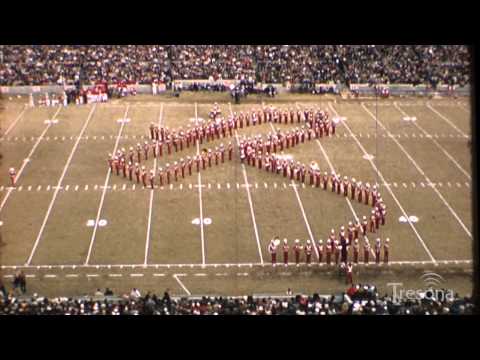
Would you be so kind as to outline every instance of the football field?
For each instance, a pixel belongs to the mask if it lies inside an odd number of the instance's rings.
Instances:
[[[150,140],[149,126],[152,122],[174,130],[207,119],[214,102],[218,102],[224,116],[271,104],[279,108],[303,109],[318,106],[341,118],[334,136],[309,141],[284,151],[284,155],[302,163],[316,162],[322,171],[335,172],[378,186],[387,208],[386,224],[369,240],[390,238],[390,265],[359,264],[354,270],[355,282],[384,285],[388,282],[401,281],[417,286],[423,273],[432,272],[442,275],[449,285],[468,294],[473,264],[472,171],[470,103],[468,98],[435,100],[408,98],[345,100],[331,97],[282,95],[273,100],[251,97],[240,105],[230,104],[229,95],[183,94],[181,98],[140,96],[94,105],[26,108],[27,99],[2,99],[0,142],[1,161],[0,170],[0,254],[1,276],[8,281],[19,268],[27,274],[29,292],[72,295],[91,294],[99,287],[109,287],[118,293],[137,287],[144,291],[160,292],[168,288],[175,295],[204,295],[283,294],[288,287],[297,292],[322,293],[344,289],[346,283],[333,266],[319,265],[314,254],[312,266],[271,267],[267,246],[272,237],[287,238],[291,247],[295,239],[327,239],[329,231],[370,213],[371,207],[327,191],[242,164],[236,146],[238,139],[277,130],[288,131],[299,125],[270,123],[238,129],[233,136],[194,146],[144,162],[147,170],[162,167],[203,150],[231,142],[235,145],[233,159],[165,185],[150,189],[108,171],[107,154]],[[18,173],[16,187],[11,187],[7,171],[12,166]]]

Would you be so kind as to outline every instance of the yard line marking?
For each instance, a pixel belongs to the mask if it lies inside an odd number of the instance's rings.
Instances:
[[[0,139],[1,140],[3,140],[5,136],[9,135],[8,134],[13,128],[17,123],[23,116],[25,113],[27,109],[27,108],[26,104],[20,113],[17,117],[7,129]]]
[[[448,202],[445,199],[438,189],[435,187],[431,187],[437,195],[442,201],[447,208],[463,229],[470,238],[473,238],[471,233]],[[425,178],[427,182],[431,182],[427,175],[424,172],[416,162],[399,142],[395,138],[394,141],[400,149],[407,157],[411,162],[420,174]],[[365,107],[363,103],[362,104],[363,109],[386,131],[389,132],[388,130],[378,118],[377,118]]]
[[[180,276],[184,276],[187,274],[174,274],[173,277],[187,294],[188,294],[190,297],[191,293],[180,280],[178,277]],[[197,143],[198,145],[198,142]]]
[[[42,185],[40,185],[37,187],[37,191],[40,191],[42,187]]]
[[[37,140],[29,153],[26,158],[27,159],[31,159],[42,138],[49,129],[51,125],[51,123],[49,122],[38,139]],[[3,209],[7,200],[12,192],[13,188],[11,188],[6,194],[2,201],[0,205],[0,214]],[[26,161],[24,160],[21,167],[18,172],[16,176],[16,181],[19,179],[22,173],[26,166],[30,161]],[[61,107],[59,107],[57,111],[55,113],[52,118],[54,119],[57,116],[61,109]]]
[[[76,277],[80,276],[77,274],[66,274],[66,277],[69,277],[67,278],[72,277]]]
[[[208,275],[205,273],[197,273],[193,275],[199,277],[204,277]]]
[[[397,183],[395,181],[393,184],[394,187],[397,187]]]
[[[115,183],[113,186],[113,190],[116,190],[117,185]]]
[[[76,185],[75,187],[75,191],[78,191],[79,187],[79,185]]]
[[[226,185],[229,190],[230,188],[230,183],[227,183]]]
[[[55,278],[58,276],[54,274],[45,274],[44,277],[47,278]]]
[[[413,185],[411,186],[415,188],[416,186],[415,182],[410,183]]]
[[[88,185],[86,185],[85,184],[84,191],[87,191],[88,189]]]
[[[221,189],[221,184],[219,183],[217,183],[217,189]]]
[[[205,246],[204,229],[203,212],[202,195],[202,191],[201,174],[202,173],[198,172],[198,185],[199,199],[200,221],[201,240],[202,248],[202,265],[205,265]],[[198,125],[198,106],[196,101],[195,103],[195,121],[197,127]],[[196,142],[197,148],[197,156],[199,156],[200,152],[199,142],[198,141]]]
[[[129,275],[131,276],[129,277],[142,277],[145,275],[141,273],[133,273]]]
[[[110,274],[107,276],[112,277],[121,277],[124,275],[120,274]]]
[[[257,222],[256,222],[250,190],[246,169],[245,165],[242,163],[241,165],[244,179],[245,187],[249,204],[253,227],[256,240],[257,244],[257,248],[260,259],[260,263],[264,265],[263,255],[261,247],[258,233]],[[238,133],[235,129],[235,136],[238,146],[240,143]],[[229,104],[230,113],[233,115],[232,107],[230,102]],[[237,185],[238,187],[238,182]]]
[[[148,259],[149,247],[151,235],[151,221],[152,217],[153,205],[154,190],[152,189],[151,188],[150,195],[149,204],[148,219],[146,236],[146,240],[144,260],[144,265],[147,265]],[[158,122],[158,127],[160,128],[162,124],[163,114],[163,103],[161,103],[160,108]],[[153,166],[155,174],[157,173],[157,159],[155,156],[154,162],[154,166]]]
[[[67,185],[66,184],[65,191],[69,191],[68,190],[70,186],[71,185]]]
[[[407,188],[407,185],[404,181],[403,186],[405,188]]]
[[[420,182],[420,185],[423,187],[425,187],[425,184],[422,182]]]
[[[461,187],[461,184],[458,182],[456,183],[457,187]]]
[[[104,185],[105,187],[102,192],[102,195],[100,201],[96,218],[92,234],[85,264],[88,265],[93,247],[98,226],[98,224],[101,214],[106,193],[106,187],[109,181],[111,173],[111,169],[109,166],[107,173]],[[125,124],[125,122],[122,122],[119,131],[117,139],[114,145],[114,149],[112,150],[112,154],[116,153],[120,138],[119,136],[121,135]],[[129,108],[129,105],[127,105],[123,119],[124,117],[124,120],[127,116]]]
[[[435,109],[431,106],[429,102],[427,102],[426,105],[427,109],[428,108],[444,120],[461,135],[466,138],[469,138],[469,136],[467,135],[454,124],[446,117],[440,113]]]
[[[122,189],[123,191],[126,190],[126,184],[123,184]]]
[[[15,276],[11,275],[4,275],[4,278],[12,278]]]
[[[335,172],[335,170],[324,148],[321,143],[317,138],[316,142],[320,149],[330,169],[330,171]],[[345,198],[354,217],[358,221],[359,219],[348,197]],[[313,247],[315,251],[317,258],[319,258],[319,255],[317,247],[315,244],[315,239],[312,234],[310,234],[312,242],[313,242]],[[297,108],[299,108],[298,104],[297,103]]]
[[[449,152],[440,145],[437,141],[432,138],[431,137],[432,142],[449,158],[466,177],[470,180],[471,180],[471,175],[465,170],[462,167]],[[413,122],[414,126],[416,126],[420,131],[426,135],[428,135],[428,134],[417,122]],[[394,105],[398,111],[400,111],[404,116],[408,116],[408,114],[399,107],[395,101]],[[435,137],[438,138],[438,134],[435,134]]]
[[[391,188],[387,185],[387,189],[401,211],[403,215],[407,220],[408,224],[409,224],[426,252],[434,264],[436,261],[432,254],[415,227],[411,221],[410,221],[409,217],[394,194]],[[372,167],[378,175],[383,183],[386,183],[385,179],[372,160],[373,159],[368,159]],[[361,143],[356,138],[355,140],[358,146],[366,156],[367,152]],[[337,112],[329,101],[329,106],[332,111],[338,116]],[[351,129],[346,123],[341,120],[346,129],[351,133]]]
[[[442,187],[444,185],[442,184],[444,183],[440,182],[439,181],[438,186]]]
[[[23,186],[19,186],[17,189],[18,191],[22,191]]]
[[[88,274],[85,276],[90,277],[99,277],[99,275],[97,274]]]
[[[29,278],[34,278],[37,276],[34,274],[27,274],[26,277]]]
[[[216,273],[215,276],[228,276],[228,273]]]
[[[4,190],[4,186],[1,186],[0,189],[0,191],[3,191]]]
[[[465,186],[468,187],[470,187],[470,184],[467,182],[465,182]]]
[[[247,273],[238,273],[235,275],[240,276],[245,276],[243,277],[250,275]]]
[[[43,233],[45,227],[49,217],[54,204],[62,183],[65,175],[70,165],[72,159],[77,148],[79,143],[79,139],[78,138],[73,147],[67,160],[61,175],[59,179],[55,190],[48,208],[38,234],[31,252],[29,258],[28,256],[27,265],[30,264]],[[81,130],[79,137],[81,137],[86,129],[94,112],[96,108],[96,105],[94,105],[91,110]]]
[[[97,184],[95,185],[94,186],[94,190],[97,190],[98,186]],[[103,188],[103,187],[102,186],[102,188]]]
[[[451,187],[453,185],[449,182],[447,182],[448,187]]]
[[[267,188],[268,188],[268,185],[265,181],[264,183],[264,187]]]
[[[315,241],[315,237],[314,237],[307,218],[303,205],[296,186],[292,186],[295,193],[303,218],[311,241]],[[318,255],[319,257],[318,251],[314,245],[315,252],[318,259]],[[270,123],[271,128],[275,133],[275,129],[274,126]],[[291,182],[292,185],[296,185],[293,179]]]
[[[153,276],[156,277],[163,277],[166,275],[163,273],[154,273]]]

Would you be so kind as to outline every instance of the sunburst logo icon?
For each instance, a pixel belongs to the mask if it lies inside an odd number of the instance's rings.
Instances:
[[[427,272],[420,276],[420,277],[428,287],[437,287],[441,285],[445,280],[442,276],[433,272]]]

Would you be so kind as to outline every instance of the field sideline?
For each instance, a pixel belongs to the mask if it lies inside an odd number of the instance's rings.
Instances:
[[[343,289],[344,283],[335,270],[324,265],[271,268],[267,245],[274,235],[289,239],[326,239],[329,231],[368,213],[369,208],[354,201],[350,203],[342,197],[240,164],[236,151],[232,161],[186,178],[169,186],[146,189],[108,172],[107,155],[117,148],[134,146],[149,139],[148,127],[151,121],[172,128],[185,127],[199,119],[206,119],[214,102],[218,101],[224,116],[270,103],[277,107],[300,108],[318,106],[344,118],[334,137],[307,142],[284,153],[303,163],[317,162],[322,172],[333,170],[370,184],[378,183],[388,212],[387,221],[378,236],[391,239],[391,266],[359,265],[355,271],[359,281],[386,282],[396,278],[408,281],[427,270],[436,271],[468,293],[472,266],[472,192],[471,139],[469,99],[390,99],[380,101],[377,108],[373,99],[344,101],[331,97],[281,95],[274,100],[251,98],[240,105],[230,104],[228,95],[182,94],[182,98],[140,96],[103,104],[54,108],[25,108],[26,99],[2,100],[0,141],[2,181],[0,185],[0,261],[3,277],[10,278],[17,268],[24,267],[31,289],[52,293],[63,291],[71,295],[91,293],[98,287],[109,286],[117,291],[126,291],[137,284],[142,290],[163,291],[167,286],[176,294],[213,294],[280,293],[289,288],[311,293],[319,290]],[[146,162],[148,170],[198,153],[196,146],[179,153]],[[286,132],[292,125],[266,124],[237,130],[239,136],[267,133],[277,127]],[[20,173],[16,188],[10,188],[7,172],[12,165]],[[200,148],[236,142],[234,137],[205,144]],[[418,222],[399,222],[401,216],[417,216]],[[131,119],[125,123],[117,122],[123,118]],[[86,226],[92,219],[95,226]]]

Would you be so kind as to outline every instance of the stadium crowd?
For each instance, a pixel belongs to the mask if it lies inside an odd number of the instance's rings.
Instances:
[[[469,83],[470,57],[467,46],[459,45],[260,45],[131,45],[127,46],[115,45],[37,45],[31,46],[5,45],[0,47],[0,85],[37,85],[73,83],[80,78],[91,83],[98,81],[118,82],[123,81],[147,84],[157,81],[170,85],[172,80],[191,79],[208,79],[212,81],[231,79],[268,83],[339,82],[344,84],[377,82],[388,83],[428,84],[434,86],[440,83],[450,85],[464,85]]]
[[[12,292],[6,296],[0,296],[0,315],[155,315],[352,315],[426,315],[471,314],[475,311],[473,303],[469,297],[461,298],[457,293],[453,299],[430,296],[426,296],[422,299],[408,300],[399,300],[387,295],[379,296],[375,286],[367,285],[353,285],[344,293],[327,297],[316,295],[308,296],[302,295],[279,297],[255,297],[251,296],[235,297],[172,298],[167,290],[161,298],[149,292],[143,297],[138,289],[132,289],[131,293],[115,298],[112,291],[106,288],[105,294],[98,289],[93,297],[75,298],[60,297],[55,298],[39,297],[36,293],[32,297],[16,298]]]

